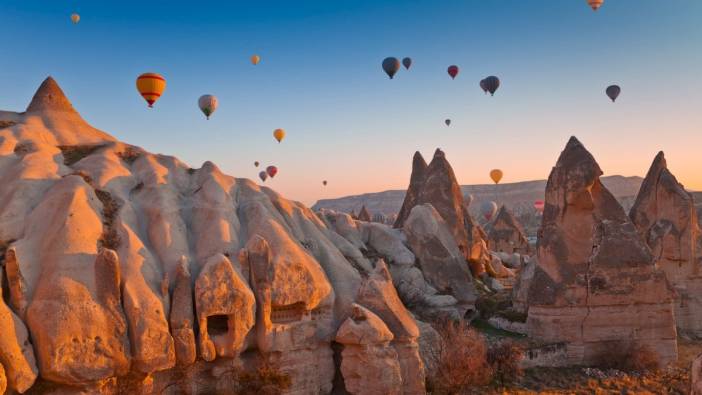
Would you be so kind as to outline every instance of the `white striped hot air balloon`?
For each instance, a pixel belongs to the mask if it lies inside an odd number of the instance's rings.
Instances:
[[[206,117],[208,119],[214,113],[218,106],[218,100],[216,96],[207,94],[208,95],[203,95],[199,98],[198,103],[200,109]]]

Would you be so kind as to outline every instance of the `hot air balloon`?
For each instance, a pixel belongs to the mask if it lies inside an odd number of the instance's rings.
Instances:
[[[268,177],[268,175],[266,171],[262,171],[258,173],[260,179],[264,182],[265,182]]]
[[[255,161],[254,164],[255,167],[258,167],[260,163],[257,161]]]
[[[451,78],[454,79],[456,79],[455,78],[459,72],[459,67],[455,65],[452,65],[448,67],[447,71]]]
[[[278,128],[279,129],[275,129],[273,133],[274,138],[280,143],[285,137],[286,133],[284,129]]]
[[[542,214],[544,210],[545,206],[545,204],[543,200],[538,200],[534,202],[534,209],[538,212]]]
[[[484,218],[488,221],[490,221],[497,211],[497,204],[493,201],[486,201],[481,204],[480,211]]]
[[[611,85],[606,88],[606,95],[613,101],[611,102],[615,102],[621,91],[621,88],[617,85]]]
[[[274,178],[278,171],[277,167],[275,166],[268,166],[266,169],[266,173],[272,178]]]
[[[260,61],[260,56],[256,55],[252,55],[250,59],[252,64],[255,65],[257,65]]]
[[[479,84],[481,89],[483,90],[486,95],[488,91],[488,90],[486,86],[485,79],[482,79]]]
[[[325,180],[322,182],[325,187],[327,185],[327,181]]]
[[[451,119],[446,119],[445,122],[446,126],[450,126],[451,122]]]
[[[394,76],[400,68],[400,62],[397,58],[393,57],[388,57],[383,60],[382,65],[383,70],[384,70],[391,80]]]
[[[149,107],[153,107],[153,104],[159,99],[166,87],[166,80],[160,75],[156,73],[144,73],[139,76],[136,81],[136,88],[149,105]]]
[[[70,17],[71,20],[73,24],[75,24],[79,23],[80,19],[80,15],[76,13],[73,13]]]
[[[403,58],[402,63],[408,71],[412,64],[412,59],[408,57],[404,57],[406,58]]]
[[[586,0],[589,6],[595,11],[597,11],[602,5],[604,1],[605,0]]]
[[[500,81],[498,77],[494,76],[489,76],[483,80],[485,86],[485,90],[489,91],[493,96],[496,91],[500,85]]]
[[[198,103],[200,110],[203,112],[207,119],[209,119],[210,115],[215,112],[218,105],[218,100],[215,96],[211,95],[204,95],[199,98]]]
[[[503,176],[503,172],[499,169],[494,169],[490,171],[490,177],[496,185],[497,184],[501,181],[501,180]]]

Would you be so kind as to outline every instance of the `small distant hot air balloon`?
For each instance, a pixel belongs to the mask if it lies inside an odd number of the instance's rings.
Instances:
[[[606,88],[606,95],[613,101],[611,102],[615,102],[615,101],[621,92],[621,88],[617,85],[611,85]]]
[[[494,169],[490,171],[490,177],[496,185],[497,184],[501,181],[501,180],[503,176],[503,172],[499,169]]]
[[[481,89],[483,90],[484,94],[487,94],[488,90],[486,86],[485,79],[482,79],[479,84]]]
[[[70,17],[71,20],[73,24],[75,24],[79,23],[80,19],[80,15],[76,13],[73,13]]]
[[[258,173],[260,179],[264,182],[265,182],[268,177],[268,175],[266,171],[262,171]]]
[[[277,167],[275,166],[268,166],[266,169],[266,173],[267,173],[269,177],[274,178],[278,171]]]
[[[408,71],[412,64],[412,59],[408,57],[404,57],[406,58],[403,58],[402,63]]]
[[[250,59],[250,60],[253,65],[257,65],[260,61],[260,59],[261,59],[259,55],[252,55]]]
[[[260,163],[257,161],[255,161],[254,164],[255,167],[258,167]]]
[[[211,95],[204,95],[199,98],[198,103],[200,109],[206,117],[208,119],[215,111],[218,105],[218,100],[215,96]]]
[[[543,200],[538,200],[534,202],[534,209],[538,212],[542,214],[543,214],[544,208],[545,208],[545,204]]]
[[[446,119],[445,122],[446,126],[450,126],[451,122],[451,119]]]
[[[485,89],[493,95],[499,87],[500,85],[500,81],[498,77],[494,76],[488,76],[490,77],[486,77],[483,81],[485,86]]]
[[[166,87],[166,80],[160,75],[156,73],[144,73],[139,76],[136,81],[136,85],[137,89],[141,95],[146,101],[151,108],[153,105],[161,96]]]
[[[452,65],[448,67],[447,71],[451,78],[454,79],[458,75],[459,71],[459,67],[455,65]]]
[[[273,133],[274,138],[280,143],[285,137],[286,133],[284,129],[278,128],[279,129],[275,129]]]
[[[486,201],[481,204],[480,212],[487,221],[490,221],[497,211],[497,204],[493,201]]]
[[[325,187],[327,185],[327,181],[325,180],[322,182]]]
[[[384,70],[391,80],[394,76],[400,68],[400,62],[397,58],[393,57],[388,57],[383,60],[382,65],[383,70]]]
[[[586,0],[588,5],[595,11],[597,11],[603,4],[604,0]]]

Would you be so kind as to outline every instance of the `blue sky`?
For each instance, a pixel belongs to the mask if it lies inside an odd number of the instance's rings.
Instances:
[[[545,178],[570,134],[578,136],[591,151],[607,174],[644,175],[657,150],[665,150],[672,170],[688,188],[702,189],[701,165],[702,116],[702,0],[608,0],[596,14],[581,0],[399,1],[367,0],[237,2],[3,0],[0,4],[0,36],[4,38],[0,67],[0,109],[22,111],[45,76],[53,75],[88,122],[122,140],[158,152],[175,155],[195,167],[210,159],[231,175],[255,178],[254,160],[279,166],[281,172],[268,184],[286,196],[310,204],[321,198],[407,187],[413,151],[420,150],[428,159],[437,146],[445,150],[461,183],[487,183],[489,170],[498,167],[505,171],[505,182]],[[133,82],[140,72],[160,72],[168,81],[166,92],[151,111],[138,95]],[[414,65],[389,81],[379,66],[385,56],[413,57]],[[221,106],[208,122],[196,107],[198,96],[208,93],[218,96]],[[484,96],[477,83],[487,75],[498,75],[503,83],[494,97]],[[611,82],[622,86],[618,103],[611,104],[603,92]],[[271,131],[281,126],[289,133],[282,145],[274,142]],[[445,70],[452,63],[462,70],[453,82]],[[77,25],[70,24],[69,14],[77,11],[83,20]],[[257,67],[248,62],[254,52],[263,58]],[[447,117],[454,121],[448,129],[443,122]]]

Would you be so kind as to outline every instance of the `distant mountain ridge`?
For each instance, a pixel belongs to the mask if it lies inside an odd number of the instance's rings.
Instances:
[[[471,211],[475,212],[483,201],[493,200],[500,204],[504,204],[517,213],[532,209],[534,201],[543,200],[547,180],[534,180],[521,182],[500,184],[496,186],[491,184],[464,185],[460,186],[464,196],[473,195],[474,200],[471,206]],[[313,209],[318,210],[324,208],[344,212],[358,212],[363,205],[373,214],[380,213],[387,215],[398,213],[405,195],[405,190],[389,190],[387,191],[348,196],[332,199],[323,199],[314,204]],[[604,184],[623,205],[628,210],[640,188],[643,178],[638,176],[627,177],[618,175],[601,177]]]

